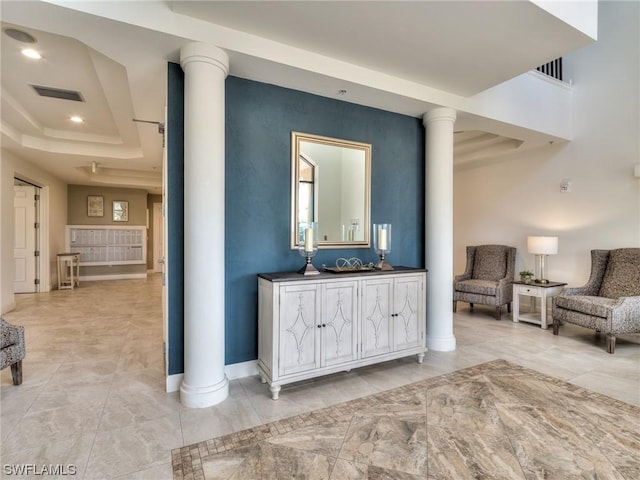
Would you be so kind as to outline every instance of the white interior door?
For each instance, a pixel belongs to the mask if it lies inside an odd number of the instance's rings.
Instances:
[[[36,192],[36,187],[30,186],[14,186],[14,281],[14,293],[36,293],[36,269],[37,265],[36,248],[37,231],[36,226],[36,208],[35,204]]]

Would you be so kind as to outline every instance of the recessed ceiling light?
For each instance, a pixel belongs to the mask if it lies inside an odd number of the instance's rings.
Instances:
[[[75,123],[83,123],[83,121],[84,121],[82,117],[74,115],[70,117],[70,120]]]
[[[40,53],[35,50],[31,49],[22,49],[22,54],[27,57],[34,59],[40,59],[42,58]]]

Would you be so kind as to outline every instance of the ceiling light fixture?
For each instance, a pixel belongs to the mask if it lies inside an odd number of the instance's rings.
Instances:
[[[83,121],[84,121],[82,117],[75,115],[70,117],[70,120],[75,123],[83,123]]]
[[[41,59],[42,57],[40,53],[33,49],[23,49],[22,52],[23,55],[29,58],[36,59]]]

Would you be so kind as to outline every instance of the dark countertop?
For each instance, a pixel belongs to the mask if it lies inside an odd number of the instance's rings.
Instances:
[[[419,268],[399,266],[394,266],[394,270],[387,270],[383,271],[379,270],[367,271],[343,272],[338,273],[321,271],[319,275],[305,275],[294,272],[259,273],[258,277],[274,282],[285,281],[302,281],[324,279],[322,280],[331,278],[336,280],[343,279],[355,276],[376,276],[398,274],[419,273],[428,271],[423,268]],[[321,270],[322,266],[317,269]]]

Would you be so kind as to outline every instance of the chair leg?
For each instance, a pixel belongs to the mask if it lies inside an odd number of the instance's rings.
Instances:
[[[469,303],[470,309],[472,310],[474,306],[474,304],[473,303]]]
[[[496,309],[496,318],[497,320],[501,320],[501,306],[497,306]]]
[[[615,349],[616,337],[613,335],[607,335],[607,351],[608,353],[613,354]]]
[[[511,313],[511,303],[507,303],[507,312],[510,313]]]
[[[558,335],[559,333],[559,329],[560,321],[554,318],[552,324],[553,331],[553,335]]]
[[[454,300],[453,303],[453,313],[456,313],[457,311],[457,301]]]
[[[18,385],[22,384],[22,360],[19,361],[11,365],[11,369],[13,381],[14,385]]]

